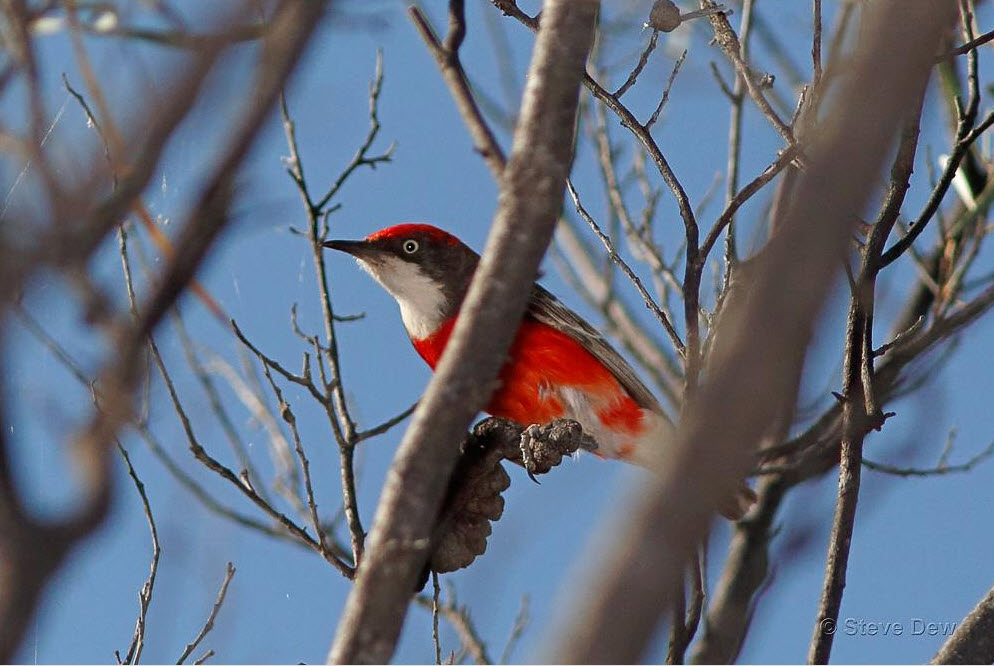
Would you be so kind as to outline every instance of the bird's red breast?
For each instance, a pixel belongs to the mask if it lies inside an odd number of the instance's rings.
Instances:
[[[527,317],[519,329],[509,351],[509,357],[499,376],[500,383],[485,411],[491,415],[508,418],[522,424],[545,423],[566,415],[562,389],[568,388],[582,393],[591,405],[599,405],[594,416],[604,426],[616,432],[638,436],[644,428],[642,410],[607,368],[572,337],[546,324]],[[428,338],[412,339],[414,347],[431,368],[435,368],[454,328],[456,317],[452,317]]]

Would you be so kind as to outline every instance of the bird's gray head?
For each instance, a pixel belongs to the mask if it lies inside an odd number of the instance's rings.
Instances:
[[[333,240],[325,242],[323,246],[351,254],[398,302],[406,329],[413,339],[422,339],[428,337],[450,318],[457,314],[479,260],[478,254],[454,236],[431,225],[419,224],[402,224],[380,230],[359,241]]]

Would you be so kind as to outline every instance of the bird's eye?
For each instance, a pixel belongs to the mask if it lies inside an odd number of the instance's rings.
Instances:
[[[403,243],[403,249],[405,253],[410,254],[414,254],[419,248],[419,243],[414,240],[408,240]]]

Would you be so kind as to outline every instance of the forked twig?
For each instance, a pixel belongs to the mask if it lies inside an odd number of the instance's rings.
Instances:
[[[225,599],[228,587],[236,571],[231,562],[226,563],[226,572],[217,596],[217,598],[205,623],[198,634],[191,643],[188,644],[180,656],[176,663],[183,664],[189,656],[197,647],[214,627],[214,623]],[[202,663],[206,656],[197,661]]]

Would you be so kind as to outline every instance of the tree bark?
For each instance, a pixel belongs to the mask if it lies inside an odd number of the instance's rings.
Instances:
[[[994,663],[994,587],[965,618],[931,661],[932,664],[987,664]]]
[[[599,4],[593,0],[546,0],[524,95],[520,122],[515,132],[511,156],[505,172],[493,228],[447,349],[391,465],[367,542],[366,553],[345,606],[328,659],[335,663],[387,663],[393,654],[417,578],[429,555],[430,535],[465,433],[474,415],[484,406],[495,387],[495,380],[524,311],[529,291],[561,210],[565,182],[571,166],[579,88],[594,31]]]
[[[740,280],[717,326],[713,351],[701,387],[687,406],[671,459],[665,470],[630,505],[613,512],[611,550],[596,556],[598,575],[565,623],[547,634],[557,637],[550,656],[540,660],[561,663],[633,663],[639,661],[665,610],[689,556],[705,534],[716,505],[740,483],[751,467],[755,447],[785,414],[791,414],[812,327],[838,271],[857,218],[878,179],[879,170],[915,92],[921,89],[940,39],[955,18],[955,2],[890,0],[867,7],[867,35],[872,37],[855,56],[846,79],[804,151],[808,168],[800,176],[796,196],[774,228],[778,231],[767,247],[740,272]]]

